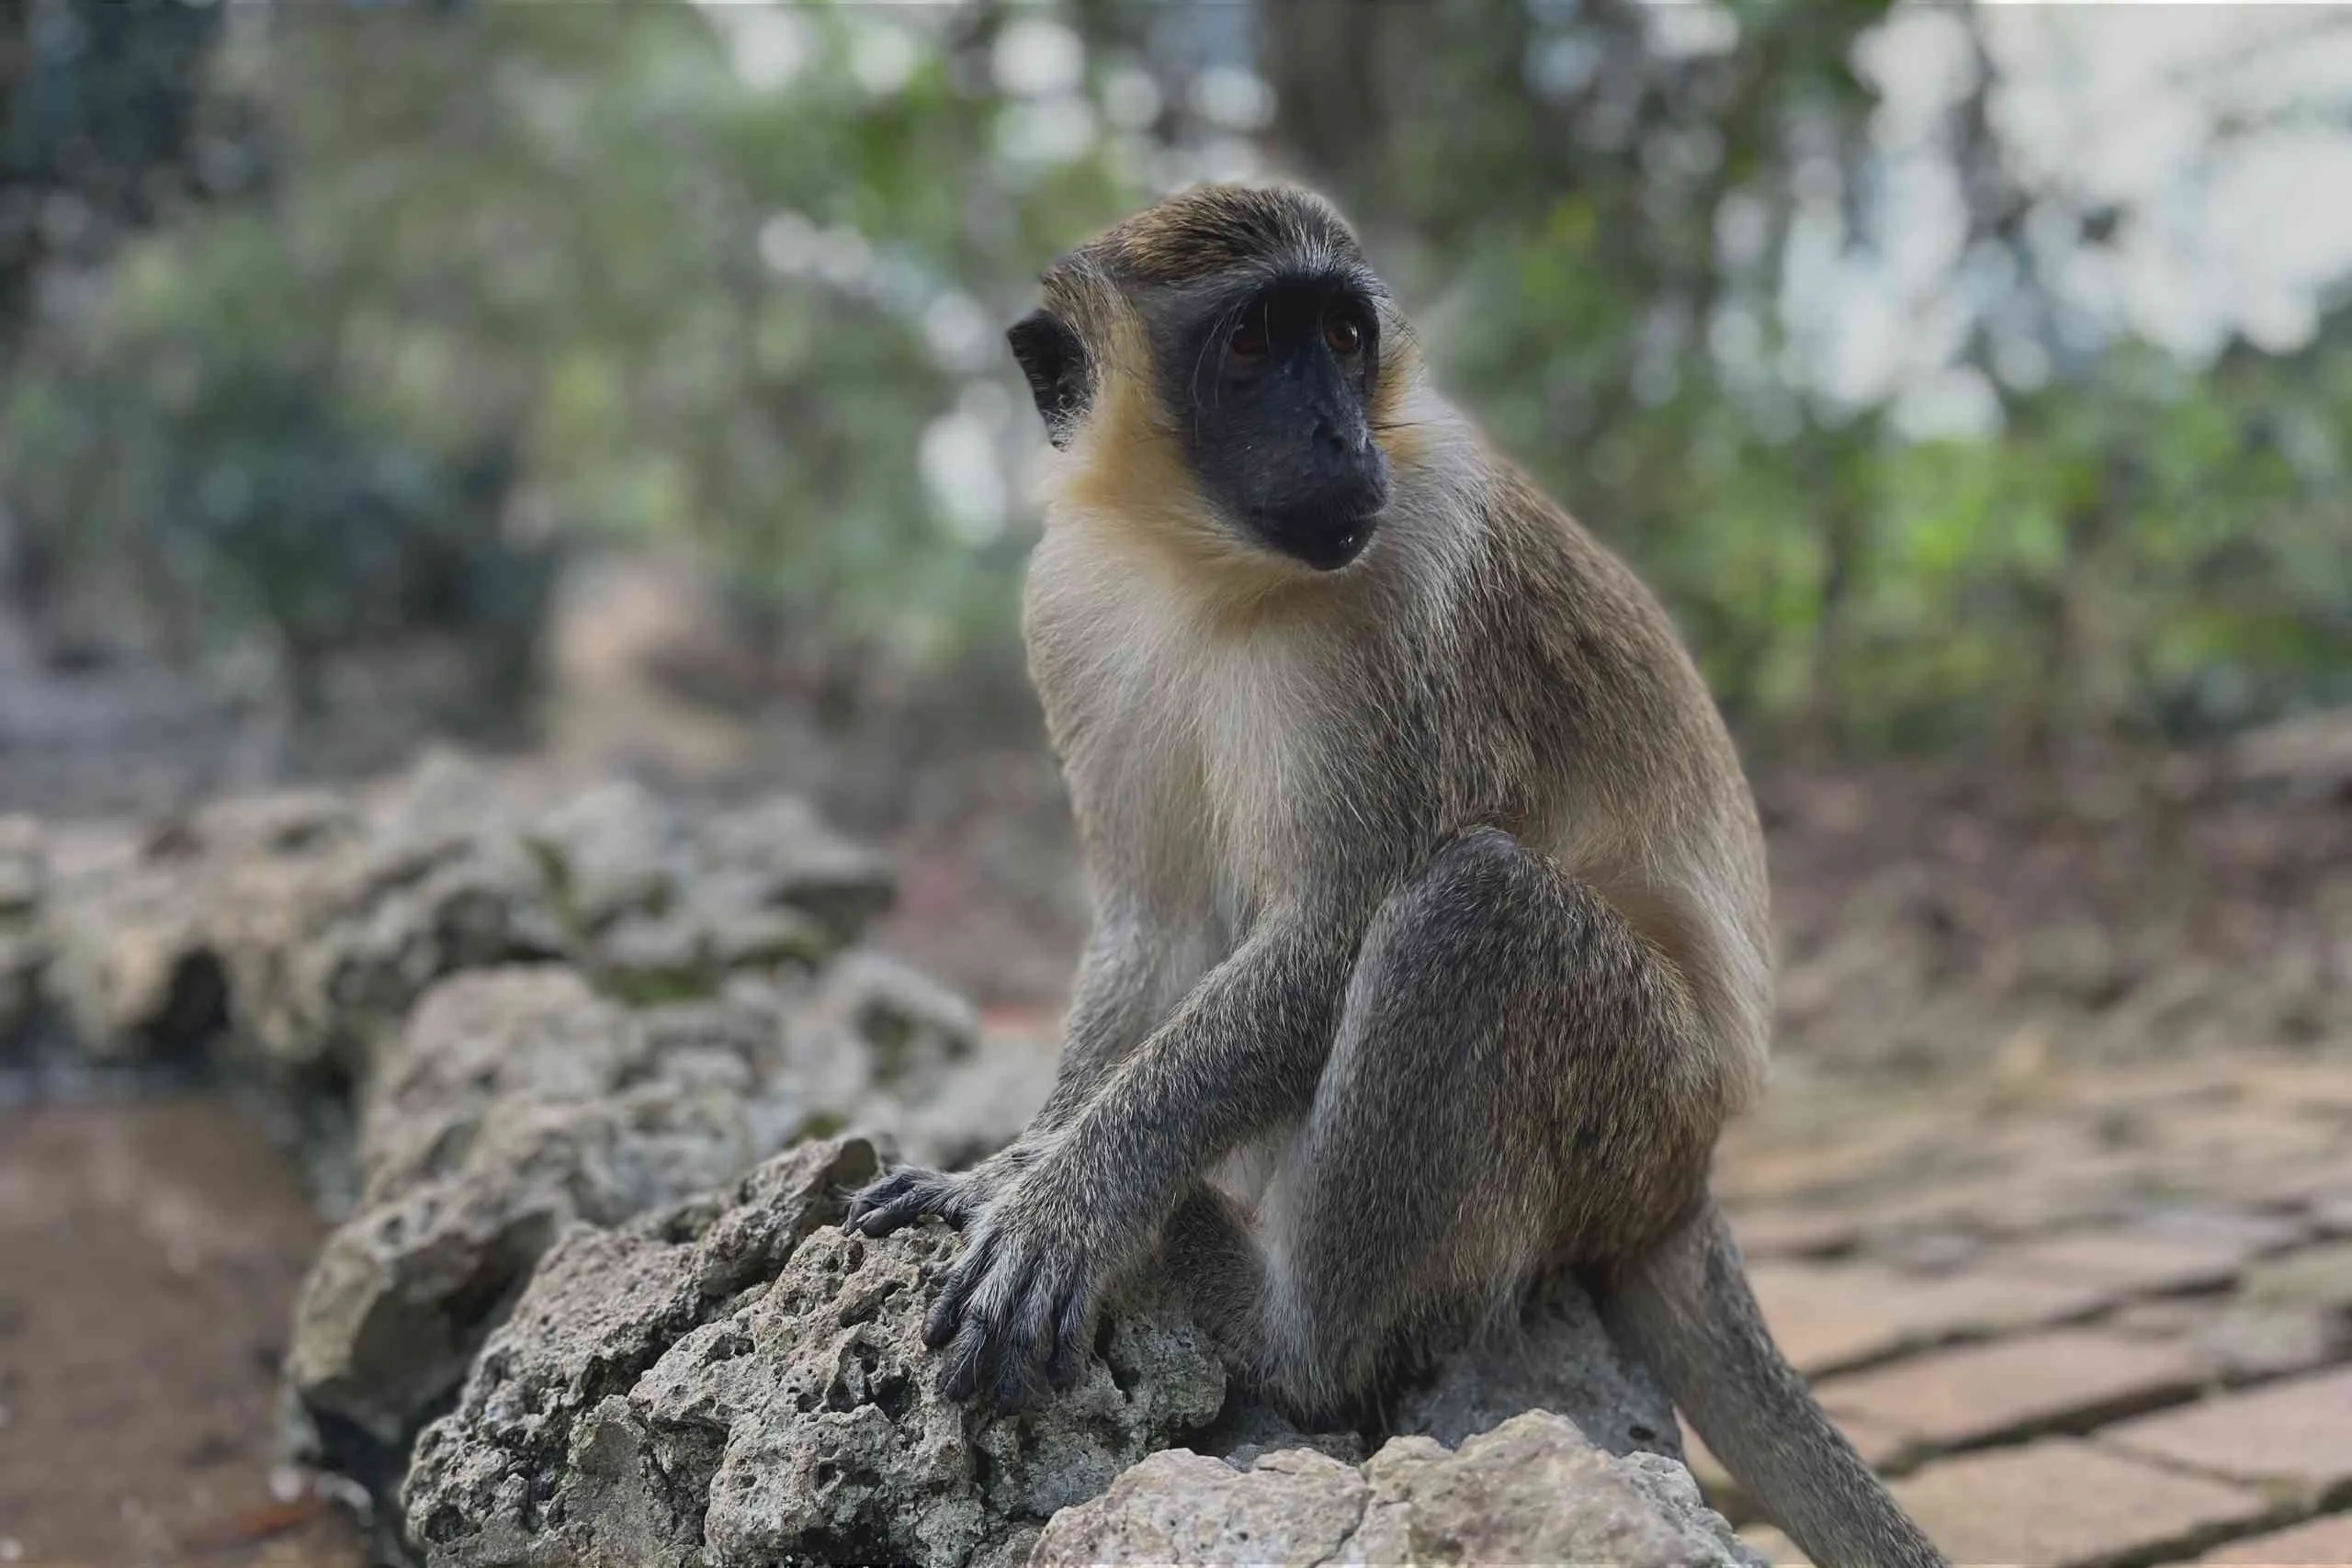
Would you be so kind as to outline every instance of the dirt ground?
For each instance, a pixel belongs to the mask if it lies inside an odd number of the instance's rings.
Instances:
[[[240,1568],[357,1568],[361,1562],[348,1522],[275,1467],[277,1375],[293,1293],[323,1232],[293,1170],[236,1111],[215,1099],[51,1106],[0,1111],[0,1562],[100,1568],[185,1563]]]

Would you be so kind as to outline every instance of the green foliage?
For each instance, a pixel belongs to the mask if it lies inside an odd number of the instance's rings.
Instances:
[[[0,0],[0,352],[13,353],[33,306],[41,270],[54,260],[88,262],[120,230],[155,220],[184,196],[235,184],[251,167],[223,126],[209,138],[198,134],[200,68],[220,30],[220,7],[164,0]]]
[[[305,289],[332,294],[335,332],[407,422],[447,434],[486,420],[521,432],[533,505],[574,534],[688,540],[817,640],[945,650],[1009,630],[1010,558],[976,558],[940,522],[915,460],[921,432],[954,405],[962,380],[927,345],[923,314],[949,288],[973,293],[992,331],[1044,252],[1125,197],[1097,160],[1026,175],[990,155],[991,97],[956,85],[954,51],[985,51],[987,39],[915,33],[864,6],[791,8],[811,53],[786,92],[745,81],[711,15],[681,4],[631,7],[492,6],[433,26],[406,16],[288,12],[273,83],[288,133],[288,191],[274,222],[295,241]],[[885,92],[861,85],[851,60],[880,33],[914,52],[902,82]]]
[[[1404,252],[1410,292],[1436,302],[1427,338],[1442,372],[1500,444],[1643,570],[1696,644],[1718,696],[1751,734],[1865,745],[1947,745],[1976,736],[2040,747],[2096,730],[2199,732],[2352,692],[2352,488],[2343,433],[2352,426],[2352,310],[2291,364],[2245,351],[2209,374],[2128,339],[2108,344],[2038,391],[2000,391],[2000,432],[1969,439],[1905,439],[1879,406],[1841,404],[1811,386],[1781,310],[1792,217],[1826,176],[1851,209],[1865,185],[1871,95],[1849,64],[1883,6],[1729,6],[1737,47],[1660,52],[1653,7],[1470,0],[1362,10],[1326,38],[1334,13],[1316,0],[1266,0],[1289,136],[1368,227]],[[1985,251],[2023,251],[2021,214],[2034,206],[1992,147],[1962,139],[1958,163],[1976,196],[1969,220]],[[2013,306],[2051,321],[2029,259],[2018,265]],[[1334,69],[1363,77],[1360,93],[1334,98],[1316,80]],[[1962,120],[1997,83],[1988,74],[1957,111]]]
[[[1441,373],[1502,445],[1629,557],[1669,600],[1732,715],[1758,739],[1857,745],[2052,744],[2086,730],[2196,733],[2352,693],[2352,311],[2286,359],[2238,349],[2205,368],[2124,338],[2077,352],[2022,237],[2064,203],[2023,186],[1983,130],[1996,81],[1978,39],[1980,81],[1951,112],[1973,254],[2008,258],[2007,312],[2037,323],[2058,374],[2030,389],[1990,378],[1997,434],[1908,436],[1885,396],[1830,397],[1786,308],[1794,233],[1827,200],[1865,250],[1874,98],[1853,62],[1889,13],[1878,1],[1657,8],[1609,0],[1432,0],[1428,6],[1256,0],[1254,7],[765,6],[274,6],[219,37],[218,8],[37,0],[33,12],[82,19],[85,94],[19,91],[6,146],[11,189],[40,186],[67,144],[175,167],[199,143],[271,178],[236,201],[175,214],[88,284],[15,377],[0,433],[10,511],[84,563],[137,559],[153,591],[210,623],[264,625],[297,657],[423,617],[527,628],[547,564],[538,538],[650,540],[698,551],[769,611],[792,655],[995,667],[1010,646],[1024,529],[985,498],[943,494],[924,457],[944,418],[1011,463],[1038,439],[997,342],[1043,261],[1241,135],[1338,193],[1419,315]],[[999,47],[1060,17],[1083,35],[1083,64],[1042,85],[1003,70]],[[1202,105],[1252,22],[1272,121],[1220,120]],[[1736,37],[1667,43],[1692,17]],[[208,51],[218,55],[201,104],[188,89]]]
[[[20,384],[5,432],[19,504],[39,514],[70,519],[69,536],[85,562],[130,552],[151,564],[160,590],[198,605],[220,629],[266,631],[288,659],[289,676],[305,694],[323,654],[426,626],[462,633],[478,642],[492,694],[520,688],[549,578],[550,552],[508,543],[499,525],[517,472],[511,432],[494,429],[466,443],[435,446],[373,406],[339,372],[267,226],[249,217],[224,220],[198,257],[153,251],[126,270],[107,333],[72,374]]]

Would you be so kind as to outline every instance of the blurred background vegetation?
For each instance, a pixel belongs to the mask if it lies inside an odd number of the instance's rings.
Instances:
[[[526,724],[563,563],[641,547],[684,555],[722,585],[738,638],[786,689],[854,714],[891,691],[1017,692],[1016,593],[1039,438],[998,336],[1052,254],[1160,190],[1197,177],[1295,174],[1332,192],[1426,326],[1442,377],[1500,441],[1645,572],[1669,601],[1752,750],[1810,756],[1964,748],[2042,754],[2086,739],[2177,742],[2352,695],[2352,16],[2324,8],[1883,6],[1874,0],[1295,0],[554,5],[472,0],[0,0],[0,523],[17,659],[57,670],[141,660],[263,693],[304,724],[334,706],[337,661],[428,641],[458,650],[435,691],[471,723]]]

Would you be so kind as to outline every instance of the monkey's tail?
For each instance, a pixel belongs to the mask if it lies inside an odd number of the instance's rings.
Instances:
[[[1619,1270],[1601,1292],[1601,1306],[1611,1329],[1656,1372],[1708,1447],[1819,1568],[1945,1568],[1945,1561],[1829,1420],[1770,1338],[1727,1226],[1710,1195],[1682,1228],[1639,1263]]]

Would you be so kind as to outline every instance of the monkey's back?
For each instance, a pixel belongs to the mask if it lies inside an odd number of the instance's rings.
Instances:
[[[1461,660],[1476,687],[1461,712],[1526,821],[1513,829],[1598,889],[1648,939],[1681,964],[1723,1046],[1726,1111],[1738,1108],[1759,1084],[1768,1047],[1771,982],[1768,885],[1760,826],[1735,743],[1666,610],[1633,570],[1510,465],[1492,459],[1483,522],[1485,566],[1468,574],[1463,605]]]

